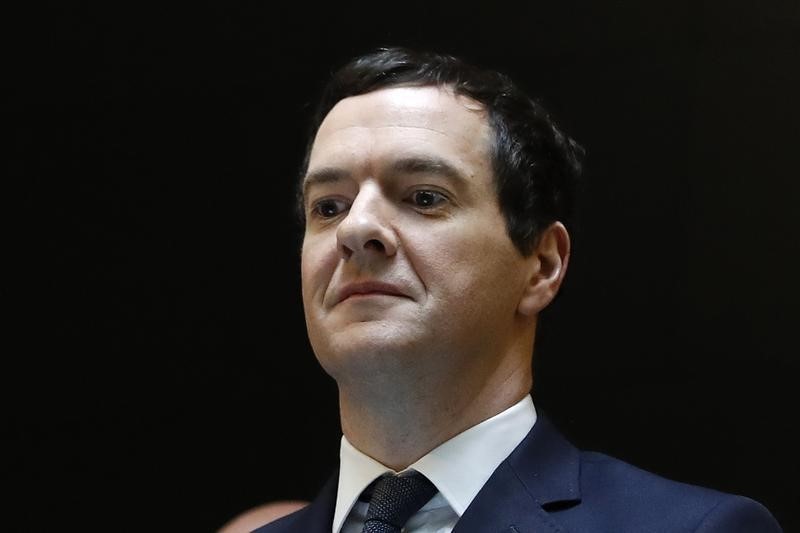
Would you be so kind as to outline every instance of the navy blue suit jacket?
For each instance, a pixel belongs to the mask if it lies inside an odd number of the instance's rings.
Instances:
[[[761,504],[747,498],[668,480],[602,454],[577,450],[545,418],[540,416],[530,433],[505,461],[501,463],[456,524],[454,533],[674,533],[683,532],[706,533],[780,533],[781,527]],[[257,533],[331,533],[338,481],[338,474],[331,478],[314,501],[304,509],[257,529]]]

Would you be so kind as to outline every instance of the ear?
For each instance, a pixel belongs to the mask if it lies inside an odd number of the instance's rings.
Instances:
[[[523,315],[533,317],[546,307],[553,299],[559,290],[567,269],[570,253],[570,240],[568,232],[561,222],[556,221],[544,230],[540,235],[535,249],[527,259],[530,268],[525,289],[519,303],[518,312]]]

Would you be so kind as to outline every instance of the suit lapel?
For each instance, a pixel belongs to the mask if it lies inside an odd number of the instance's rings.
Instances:
[[[547,419],[541,415],[531,431],[515,450],[495,471],[459,520],[453,533],[510,533],[565,532],[548,509],[576,505],[580,499],[579,478],[580,472],[579,451],[563,438]]]
[[[531,431],[506,460],[501,463],[458,521],[452,533],[567,533],[550,511],[577,505],[580,501],[579,477],[580,473],[580,452],[567,441],[544,416],[540,415]],[[291,520],[291,531],[301,531],[305,533],[329,533],[332,525],[338,482],[338,471],[329,480],[311,504],[285,520]]]
[[[540,505],[529,494],[508,463],[504,462],[499,466],[456,524],[453,533],[529,533],[542,531],[549,532],[560,531]]]

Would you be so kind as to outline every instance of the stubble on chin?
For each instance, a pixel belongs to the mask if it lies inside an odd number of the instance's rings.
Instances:
[[[404,327],[389,321],[365,321],[343,324],[324,336],[315,336],[311,342],[318,360],[327,373],[341,385],[348,383],[361,383],[366,380],[378,380],[382,376],[392,376],[396,379],[407,372],[418,363],[413,360],[418,357],[419,347],[412,340],[413,336],[408,327]]]

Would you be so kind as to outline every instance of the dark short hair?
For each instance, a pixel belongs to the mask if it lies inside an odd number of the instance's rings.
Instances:
[[[528,256],[533,251],[541,231],[556,221],[561,221],[570,231],[573,223],[577,180],[580,176],[584,149],[558,128],[545,109],[516,86],[509,77],[496,71],[480,68],[449,55],[393,47],[380,49],[355,58],[335,72],[325,88],[313,118],[305,156],[300,173],[301,179],[307,173],[310,154],[316,134],[324,118],[341,99],[395,86],[435,86],[451,89],[455,94],[467,96],[485,106],[494,136],[491,157],[498,200],[511,240],[523,255]],[[302,186],[300,182],[298,191],[299,211],[304,223]]]

